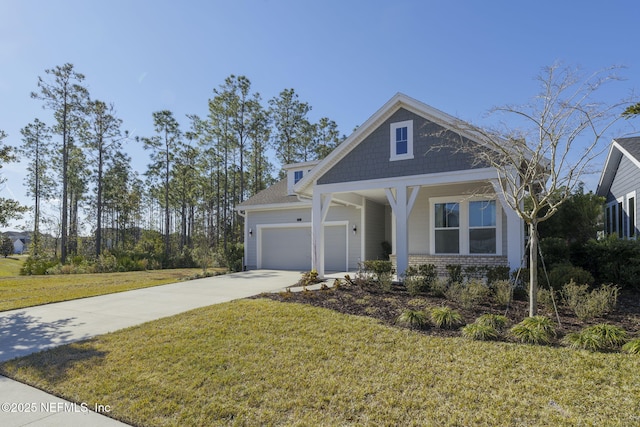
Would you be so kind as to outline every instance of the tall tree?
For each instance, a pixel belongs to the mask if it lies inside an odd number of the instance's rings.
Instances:
[[[68,252],[69,204],[69,171],[70,153],[73,146],[73,134],[79,132],[82,122],[82,117],[88,97],[88,90],[82,84],[85,76],[75,71],[72,64],[67,63],[62,66],[57,66],[52,69],[45,70],[45,72],[52,80],[48,81],[39,76],[38,81],[39,92],[32,92],[31,97],[44,101],[44,107],[52,110],[57,123],[53,130],[63,138],[60,151],[61,157],[62,212],[61,231],[61,262],[65,264]]]
[[[314,125],[314,150],[316,159],[324,159],[340,142],[338,127],[335,121],[331,120],[326,117],[322,117],[318,123]]]
[[[172,112],[167,110],[153,112],[154,128],[157,134],[154,137],[142,138],[145,150],[152,150],[150,155],[152,162],[148,167],[147,175],[152,179],[160,180],[161,184],[161,190],[164,200],[164,251],[165,259],[169,259],[170,251],[170,184],[174,163],[175,155],[182,144],[181,139],[182,135],[178,123],[175,119]]]
[[[100,256],[102,249],[102,225],[104,199],[103,195],[105,166],[121,148],[121,128],[122,120],[116,117],[113,105],[110,105],[98,100],[88,102],[88,120],[89,124],[86,136],[86,145],[93,157],[92,162],[94,166],[93,175],[95,184],[96,228],[96,257]]]
[[[546,68],[538,78],[541,88],[539,94],[528,105],[499,107],[492,110],[493,113],[501,113],[513,118],[521,127],[512,126],[502,130],[488,131],[460,122],[457,129],[476,136],[484,145],[465,144],[463,139],[459,137],[458,149],[472,154],[478,163],[494,167],[498,173],[495,189],[502,193],[506,202],[528,226],[529,232],[530,283],[529,290],[529,315],[534,316],[537,312],[538,266],[538,225],[552,216],[580,185],[583,174],[587,172],[594,158],[606,148],[601,143],[604,134],[621,116],[621,109],[629,102],[603,103],[596,99],[597,92],[607,83],[618,80],[613,67],[587,76],[572,67],[562,67],[557,64]]]
[[[308,103],[300,101],[298,96],[293,89],[285,89],[278,96],[269,100],[270,110],[270,115],[272,119],[274,128],[273,141],[277,157],[283,165],[297,162],[303,160],[303,142],[309,131],[309,123],[307,115],[311,109]]]
[[[0,226],[7,226],[9,221],[12,219],[16,219],[20,218],[22,213],[26,212],[27,208],[21,205],[15,200],[4,198],[0,198]],[[12,162],[16,160],[12,147],[3,145],[3,140],[8,136],[4,131],[0,130],[0,169],[7,163]],[[0,185],[4,184],[7,178],[0,176]]]
[[[31,254],[35,256],[39,255],[40,247],[41,202],[52,196],[52,192],[55,187],[53,180],[50,174],[51,150],[50,146],[51,134],[46,124],[35,118],[33,122],[21,129],[22,139],[23,143],[19,150],[20,155],[29,160],[27,167],[28,174],[25,179],[27,187],[27,196],[33,197],[34,204],[33,211],[33,216],[34,224],[31,249]]]

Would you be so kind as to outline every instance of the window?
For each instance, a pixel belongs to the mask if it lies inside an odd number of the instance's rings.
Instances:
[[[432,229],[430,247],[431,253],[438,254],[487,255],[502,255],[502,223],[501,212],[497,200],[461,197],[450,198],[439,197],[431,199],[430,211],[432,211],[430,225]]]
[[[459,230],[460,224],[460,203],[436,203],[434,207],[435,215],[435,252],[443,254],[451,253],[456,254],[460,252]]]
[[[473,201],[469,202],[469,253],[486,254],[496,254],[496,208],[495,201],[491,201]]]
[[[294,174],[294,184],[298,183],[303,177],[303,171],[295,171]]]
[[[413,159],[413,123],[412,119],[407,121],[399,122],[391,124],[390,135],[390,160],[393,161],[398,160]]]
[[[629,230],[629,234],[628,234],[630,238],[635,238],[636,234],[635,211],[635,197],[629,197],[628,200],[628,210]]]

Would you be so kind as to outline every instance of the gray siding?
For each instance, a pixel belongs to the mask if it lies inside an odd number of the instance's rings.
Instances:
[[[640,169],[630,160],[626,156],[622,156],[620,163],[613,181],[608,195],[607,196],[607,202],[613,201],[635,190],[640,194]]]
[[[442,146],[453,144],[453,140],[447,140],[438,135],[443,131],[442,127],[404,109],[400,109],[370,134],[357,146],[318,180],[318,184],[326,184],[384,178],[389,177],[405,176],[461,170],[477,168],[469,155],[460,153],[453,153],[453,149]],[[390,161],[390,124],[407,120],[413,120],[414,158],[406,160]]]

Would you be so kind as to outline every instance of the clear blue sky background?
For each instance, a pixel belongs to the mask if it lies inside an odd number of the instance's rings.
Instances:
[[[326,116],[336,121],[342,133],[347,135],[399,91],[452,115],[482,126],[487,111],[493,106],[526,103],[539,89],[534,79],[543,67],[558,61],[593,71],[615,64],[629,67],[622,73],[626,80],[601,93],[612,101],[640,90],[640,47],[638,34],[640,4],[637,0],[619,1],[565,0],[497,1],[261,0],[198,1],[134,0],[0,0],[0,127],[10,135],[5,144],[20,145],[20,129],[37,117],[52,124],[51,112],[42,109],[41,101],[31,99],[29,93],[37,90],[37,77],[46,75],[44,70],[69,62],[84,75],[92,98],[113,103],[126,128],[136,136],[152,136],[152,112],[164,109],[172,110],[185,131],[189,128],[185,114],[207,115],[207,100],[229,74],[246,75],[265,102],[286,88],[292,88],[313,107],[311,120]],[[0,194],[30,204],[24,195],[22,164],[12,164],[1,169],[8,181]],[[139,173],[144,171],[149,156],[132,141],[127,148]],[[589,189],[595,189],[596,177],[587,181]]]

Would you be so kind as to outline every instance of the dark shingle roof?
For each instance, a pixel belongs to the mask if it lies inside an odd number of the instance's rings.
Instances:
[[[237,208],[241,208],[249,206],[281,204],[296,203],[300,203],[300,201],[296,195],[288,195],[287,183],[287,179],[285,178],[253,196],[238,205]]]
[[[640,136],[635,137],[618,138],[614,140],[625,150],[636,159],[640,161]]]

